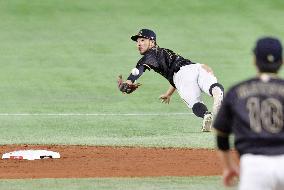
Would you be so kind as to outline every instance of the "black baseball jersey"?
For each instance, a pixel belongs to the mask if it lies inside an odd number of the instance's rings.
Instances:
[[[275,155],[284,154],[284,131],[283,127],[284,117],[284,80],[277,78],[272,78],[267,75],[263,75],[259,78],[254,78],[240,83],[232,87],[227,93],[224,99],[221,107],[216,117],[214,124],[214,128],[217,129],[217,134],[221,136],[226,136],[232,133],[235,135],[235,147],[241,155],[246,153],[266,155]]]
[[[156,72],[160,74],[168,80],[172,86],[176,87],[175,86],[173,82],[173,77],[174,73],[179,71],[180,67],[184,66],[185,65],[193,64],[190,60],[186,59],[179,55],[168,49],[158,47],[154,47],[154,48],[148,50],[138,62],[136,66],[136,68],[140,68],[138,67],[142,65],[145,66],[148,70],[152,69]]]

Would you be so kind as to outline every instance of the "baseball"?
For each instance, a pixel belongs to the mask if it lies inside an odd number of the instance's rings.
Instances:
[[[131,72],[132,74],[132,75],[136,76],[139,75],[139,70],[137,68],[133,68]]]

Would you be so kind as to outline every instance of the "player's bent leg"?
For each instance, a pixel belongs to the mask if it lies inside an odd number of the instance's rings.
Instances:
[[[198,84],[203,92],[204,92],[213,97],[214,104],[213,105],[213,109],[212,111],[215,116],[218,111],[220,106],[223,99],[224,91],[224,90],[223,86],[219,83],[218,84],[217,79],[214,75],[212,69],[210,69],[207,65],[201,64],[200,63],[199,71]]]
[[[210,96],[211,96],[209,90],[212,84],[218,83],[217,80],[217,79],[214,75],[212,70],[210,70],[206,69],[206,65],[202,64],[197,64],[198,68],[198,78],[197,82],[199,86],[199,87],[202,91]]]
[[[202,127],[201,131],[204,132],[210,132],[212,130],[212,126],[213,118],[212,114],[209,112],[208,111],[207,106],[200,102],[198,102],[194,104],[192,108],[194,114],[198,117],[199,117],[203,118]]]
[[[215,83],[211,85],[209,89],[209,93],[212,95],[213,99],[213,107],[212,112],[215,117],[218,112],[224,97],[224,90],[223,86],[219,83]]]
[[[203,86],[206,88],[206,93],[209,94],[209,89],[210,85],[216,83],[217,81],[213,74],[204,69],[201,69],[201,64],[193,64],[182,67],[176,74],[175,74],[173,78],[177,91],[182,99],[190,109],[192,109],[194,114],[198,117],[203,118],[202,127],[202,131],[211,131],[212,119],[213,118],[211,113],[209,113],[207,107],[202,102],[201,98],[201,94],[203,89],[201,88],[200,87],[199,81],[206,81]],[[204,77],[209,80],[203,80],[201,76],[205,76]],[[204,74],[200,74],[200,70],[201,70],[205,73]]]

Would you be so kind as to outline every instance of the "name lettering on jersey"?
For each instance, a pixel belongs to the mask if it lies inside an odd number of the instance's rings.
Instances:
[[[237,90],[236,90],[238,97],[238,98],[243,99],[259,94],[259,95],[263,94],[264,95],[277,95],[284,96],[284,90],[283,85],[272,83],[264,83],[256,82],[254,83],[246,84],[239,86]]]

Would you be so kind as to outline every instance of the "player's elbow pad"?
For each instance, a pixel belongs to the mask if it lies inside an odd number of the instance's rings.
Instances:
[[[222,150],[223,151],[228,151],[230,148],[229,142],[229,138],[227,135],[226,137],[217,135],[217,145],[218,149]]]

